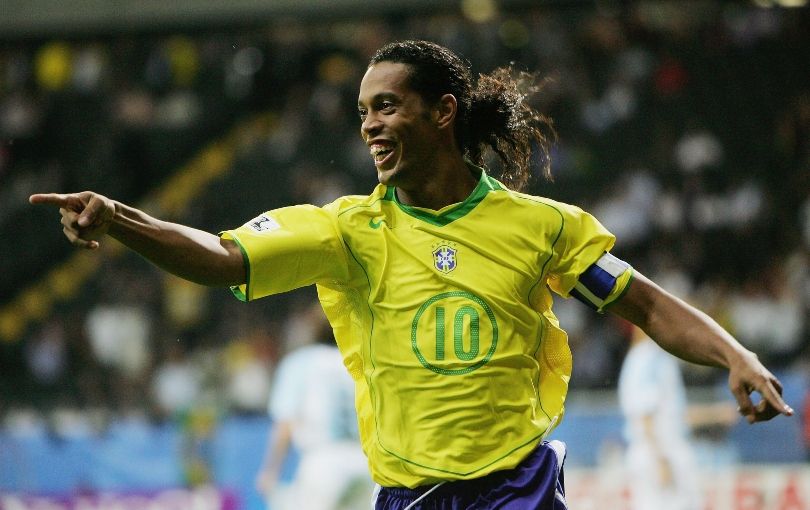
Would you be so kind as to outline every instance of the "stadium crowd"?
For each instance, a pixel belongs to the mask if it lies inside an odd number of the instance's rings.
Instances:
[[[805,72],[810,66],[808,9],[789,10],[707,2],[686,10],[658,2],[619,8],[515,6],[500,12],[474,9],[365,20],[274,20],[258,26],[217,28],[173,34],[141,33],[0,43],[0,201],[2,306],[73,251],[43,211],[31,209],[25,200],[31,192],[92,189],[129,202],[144,199],[206,145],[236,128],[235,155],[230,170],[192,197],[192,206],[182,212],[182,221],[213,232],[234,227],[271,208],[303,202],[321,205],[343,194],[369,192],[376,182],[370,158],[358,135],[356,92],[370,52],[388,39],[429,38],[459,51],[486,71],[508,60],[547,79],[536,101],[554,120],[559,137],[553,156],[554,182],[534,181],[532,192],[583,206],[618,236],[615,252],[712,315],[777,371],[809,366],[810,358],[810,93]],[[157,418],[176,417],[201,406],[221,412],[265,413],[271,370],[284,352],[311,339],[310,289],[243,305],[226,290],[209,290],[162,275],[136,256],[103,250],[99,268],[77,284],[81,289],[0,346],[0,416],[29,418],[47,410],[74,410],[81,417],[135,412]],[[560,300],[556,309],[574,350],[573,389],[614,387],[626,346],[625,326],[597,319],[581,304]],[[690,366],[684,368],[689,385],[713,384],[718,372]],[[251,132],[244,120],[263,111],[269,113],[270,129]]]

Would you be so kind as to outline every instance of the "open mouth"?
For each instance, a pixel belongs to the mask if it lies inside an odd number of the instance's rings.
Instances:
[[[370,152],[374,160],[375,165],[379,165],[386,161],[389,157],[394,151],[394,146],[389,144],[375,143],[370,146]]]

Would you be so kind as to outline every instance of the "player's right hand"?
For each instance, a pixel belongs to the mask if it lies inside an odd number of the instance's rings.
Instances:
[[[65,235],[74,246],[90,249],[97,249],[99,245],[98,239],[104,236],[110,228],[115,212],[114,202],[105,196],[89,191],[79,193],[65,194],[52,193],[31,195],[28,200],[32,204],[45,204],[58,206]]]

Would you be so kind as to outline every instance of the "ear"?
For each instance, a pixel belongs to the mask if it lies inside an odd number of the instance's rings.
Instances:
[[[457,101],[454,95],[450,94],[446,94],[441,97],[432,113],[433,119],[439,129],[448,127],[454,121],[457,111]]]

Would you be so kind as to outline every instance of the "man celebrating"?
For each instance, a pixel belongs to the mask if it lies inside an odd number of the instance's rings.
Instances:
[[[380,183],[370,195],[343,197],[323,207],[300,205],[270,211],[220,236],[165,221],[95,193],[32,195],[31,203],[59,205],[66,237],[76,246],[94,249],[106,233],[173,274],[202,284],[230,286],[239,299],[250,300],[315,283],[355,389],[360,435],[374,481],[380,484],[374,500],[377,509],[398,510],[424,508],[463,509],[566,509],[561,472],[566,449],[562,443],[543,440],[562,418],[572,363],[566,336],[552,312],[552,292],[577,299],[600,312],[610,311],[637,325],[667,351],[688,361],[729,369],[729,385],[742,413],[751,423],[794,413],[781,397],[781,384],[756,358],[713,320],[665,291],[609,252],[616,240],[596,219],[574,206],[519,192],[530,177],[533,146],[543,152],[543,174],[550,175],[551,122],[526,102],[530,77],[504,68],[474,80],[468,63],[446,48],[426,41],[403,41],[383,46],[372,58],[360,86],[358,102],[362,136],[370,150]],[[502,170],[496,179],[483,165],[490,150],[498,157]],[[755,391],[763,397],[755,406],[749,395]]]

